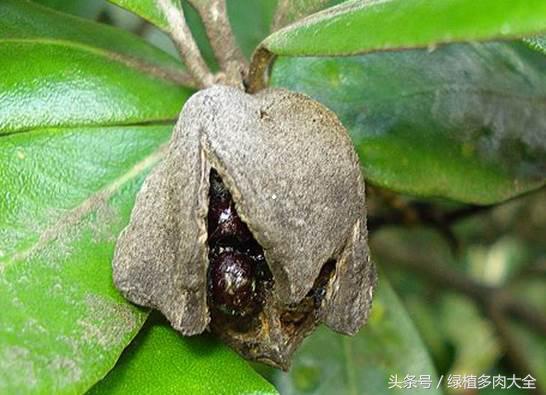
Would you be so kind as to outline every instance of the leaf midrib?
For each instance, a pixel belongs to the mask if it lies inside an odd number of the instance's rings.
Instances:
[[[105,202],[106,202],[125,184],[134,179],[160,161],[163,156],[167,146],[164,144],[150,154],[145,157],[115,179],[93,193],[57,220],[52,223],[45,229],[40,234],[39,238],[33,243],[24,249],[13,253],[5,257],[0,260],[0,274],[5,266],[26,259],[43,246],[47,245],[50,241],[55,239],[64,231],[69,227],[78,223],[88,214]]]
[[[89,129],[111,128],[122,127],[138,127],[172,125],[177,121],[177,118],[165,118],[163,119],[157,119],[143,120],[136,122],[124,122],[102,123],[84,124],[86,123],[55,125],[57,124],[47,125],[42,125],[38,127],[33,127],[11,130],[8,132],[2,132],[0,129],[0,138],[27,133],[39,133],[47,131],[56,130],[62,131],[66,130],[82,128]]]
[[[513,32],[508,34],[501,32],[497,33],[490,37],[476,37],[472,40],[446,35],[437,39],[433,44],[424,44],[414,39],[414,43],[409,43],[396,45],[392,45],[387,42],[373,47],[351,51],[345,51],[343,50],[333,53],[326,51],[321,54],[313,50],[309,51],[291,48],[289,44],[287,48],[283,47],[283,43],[291,40],[281,37],[284,35],[297,34],[308,29],[315,29],[320,23],[327,24],[337,23],[348,14],[361,12],[365,9],[381,7],[385,5],[390,6],[392,0],[362,1],[355,0],[342,3],[302,19],[279,30],[271,34],[262,41],[259,47],[264,48],[278,56],[348,56],[363,55],[375,52],[383,52],[398,51],[428,47],[432,45],[459,43],[471,41],[494,41],[500,39],[505,40],[520,39],[524,33]],[[532,33],[527,33],[527,35],[532,34],[540,35],[546,33],[546,29]],[[298,49],[298,44],[294,47]]]
[[[147,74],[156,78],[171,82],[181,86],[182,81],[187,79],[187,75],[182,68],[178,69],[164,66],[114,51],[110,51],[100,48],[91,46],[84,44],[62,39],[42,38],[4,38],[0,40],[0,44],[16,43],[21,44],[47,45],[72,48],[96,55],[111,61],[116,62],[142,73]]]

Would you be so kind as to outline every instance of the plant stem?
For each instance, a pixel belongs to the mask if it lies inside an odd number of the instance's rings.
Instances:
[[[421,225],[428,226],[437,230],[445,239],[448,243],[452,252],[457,253],[460,247],[459,242],[452,229],[452,225],[468,217],[485,212],[500,205],[489,205],[483,206],[471,205],[451,211],[444,211],[431,204],[425,203],[410,203],[401,198],[401,196],[393,192],[369,185],[368,188],[368,194],[378,196],[385,204],[393,209],[382,215],[368,217],[368,226],[371,231],[387,225],[401,225],[410,226]]]
[[[247,77],[245,81],[246,88],[249,93],[255,93],[263,89],[267,86],[267,75],[269,66],[276,56],[263,47],[258,47],[252,56]]]
[[[174,5],[171,0],[156,0],[157,4],[164,14],[168,24],[169,28],[168,32],[173,40],[179,51],[183,60],[187,67],[189,72],[196,81],[196,85],[200,88],[204,88],[213,85],[214,81],[214,77],[202,57],[198,47],[186,22],[182,8]]]
[[[206,32],[215,55],[219,63],[220,67],[225,72],[225,80],[221,82],[231,85],[242,85],[242,76],[248,66],[246,61],[237,43],[230,24],[225,0],[188,0],[190,4],[199,14],[204,24]]]

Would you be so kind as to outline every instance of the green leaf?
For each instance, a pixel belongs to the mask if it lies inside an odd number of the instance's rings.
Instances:
[[[157,148],[168,141],[174,120],[189,92],[169,80],[159,77],[150,68],[135,67],[132,62],[121,61],[111,54],[133,54],[149,63],[179,65],[174,60],[139,40],[117,30],[65,16],[28,2],[4,0],[0,5],[0,68],[3,74],[0,83],[0,312],[0,393],[82,393],[107,373],[144,322],[145,312],[127,303],[114,288],[111,278],[111,259],[116,238],[128,220],[134,197],[146,173],[162,157]]]
[[[5,76],[0,81],[0,180],[0,311],[0,393],[82,393],[103,378],[144,323],[147,313],[125,301],[113,286],[111,275],[111,261],[117,236],[128,221],[135,195],[147,173],[163,157],[161,148],[169,139],[174,121],[190,92],[157,70],[156,65],[181,68],[177,61],[131,36],[116,30],[62,15],[30,3],[6,1],[0,5],[0,65]],[[221,363],[226,376],[248,377],[249,368],[232,353],[226,356],[226,347],[215,344],[215,353],[206,358],[192,353],[178,356],[209,372],[201,377],[205,383],[222,382],[213,372]],[[204,340],[187,339],[187,349],[205,349]],[[131,57],[129,62],[118,57],[120,53]],[[252,379],[244,381],[253,390]],[[185,353],[179,347],[172,352]],[[88,34],[94,35],[95,47]]]
[[[433,387],[429,389],[420,388],[412,389],[410,393],[435,395],[442,393],[434,388],[438,380],[434,367],[426,350],[408,314],[391,287],[387,278],[382,273],[373,303],[372,313],[367,325],[354,337],[340,335],[322,327],[307,339],[296,353],[291,370],[287,373],[278,372],[272,376],[281,394],[348,394],[375,395],[405,393],[403,389],[388,389],[391,376],[397,375],[400,382],[407,375],[429,375]]]
[[[13,40],[40,41],[48,41],[54,44],[76,47],[91,51],[93,49],[97,52],[104,51],[104,55],[129,63],[131,60],[149,66],[156,66],[169,71],[179,70],[183,67],[178,60],[150,45],[133,34],[111,27],[57,12],[26,0],[3,0],[0,4],[0,39],[9,41]]]
[[[0,134],[11,133],[48,126],[65,127],[79,125],[109,125],[134,124],[146,122],[173,122],[189,92],[179,89],[171,82],[158,79],[140,70],[89,51],[62,45],[31,41],[16,40],[11,42],[6,42],[0,46],[0,66],[5,73],[0,82]]]
[[[180,88],[173,79],[171,73],[180,71],[180,64],[171,57],[136,38],[120,31],[72,17],[62,15],[31,3],[7,0],[0,3],[0,68],[4,74],[0,82],[0,135],[50,126],[61,127],[88,125],[114,125],[159,122],[174,122],[182,104],[191,92]],[[93,39],[98,46],[92,46]]]
[[[175,332],[167,323],[153,315],[148,323],[134,341],[123,354],[115,368],[89,392],[90,395],[139,393],[154,394],[176,393],[197,395],[202,394],[277,394],[275,388],[254,371],[248,364],[210,335],[203,335],[196,337],[184,337]]]
[[[396,191],[424,196],[437,196],[468,202],[485,204],[498,202],[544,185],[546,162],[546,57],[521,42],[479,44],[454,44],[432,51],[418,50],[342,58],[281,58],[273,65],[272,84],[308,94],[335,111],[349,131],[359,154],[366,178],[373,183]]]
[[[156,26],[168,32],[169,28],[166,18],[163,13],[157,4],[156,0],[107,0],[138,15],[145,19]],[[178,4],[174,0],[173,3]]]
[[[111,282],[111,260],[116,237],[128,220],[134,197],[146,172],[161,158],[155,149],[169,138],[171,126],[132,126],[48,128],[0,136],[0,177],[2,181],[0,192],[0,335],[0,393],[73,393],[85,391],[111,369],[119,355],[143,324],[146,314],[123,300]]]
[[[546,31],[546,2],[539,0],[516,1],[512,0],[446,0],[440,1],[418,0],[403,0],[369,1],[353,0],[311,16],[274,33],[264,40],[262,45],[274,54],[286,56],[345,55],[364,53],[372,51],[428,47],[443,43],[510,38],[532,35]]]
[[[106,3],[102,0],[96,0],[92,1],[86,0],[33,0],[33,2],[38,3],[56,10],[78,16],[92,19],[96,18],[104,7]]]

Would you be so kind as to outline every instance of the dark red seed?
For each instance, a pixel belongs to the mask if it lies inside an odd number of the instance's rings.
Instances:
[[[230,194],[225,187],[217,172],[213,170],[210,175],[210,197],[208,219],[208,228],[210,241],[224,245],[235,243],[244,243],[252,238],[252,236],[247,226],[243,223],[236,210]]]
[[[308,292],[307,296],[312,297],[317,308],[319,307],[326,293],[326,287],[330,279],[335,271],[335,267],[336,263],[335,260],[328,260],[323,266],[320,271],[319,275],[315,281],[312,289]]]
[[[228,208],[220,213],[219,220],[215,229],[210,235],[211,241],[224,245],[236,243],[235,244],[244,243],[252,238],[252,236],[247,226],[245,225],[237,214],[232,205]]]
[[[230,200],[231,198],[229,192],[225,187],[221,178],[216,170],[212,169],[210,173],[210,178],[209,176],[210,184],[210,194],[212,198],[222,200]]]
[[[256,269],[256,278],[260,281],[272,281],[272,275],[268,268],[267,264],[263,250],[259,244],[253,239],[245,243],[242,247],[242,251],[254,261]]]
[[[212,300],[214,306],[225,313],[233,315],[246,315],[254,312],[258,308],[259,302],[256,293],[255,273],[253,260],[247,256],[236,251],[224,251],[211,259],[210,280],[210,293]]]
[[[211,234],[217,227],[221,213],[229,208],[231,203],[231,197],[229,193],[225,188],[225,187],[216,171],[212,170],[210,174],[209,204],[208,223],[209,234]]]

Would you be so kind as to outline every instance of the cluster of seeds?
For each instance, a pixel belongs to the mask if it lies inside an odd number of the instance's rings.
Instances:
[[[208,273],[208,302],[211,314],[211,329],[222,336],[231,333],[248,336],[250,344],[264,323],[268,318],[260,314],[268,304],[275,303],[271,295],[274,283],[272,275],[266,262],[263,250],[237,212],[231,195],[217,172],[212,170],[210,176],[208,223],[209,268]],[[328,282],[335,270],[335,261],[329,260],[324,265],[311,290],[299,303],[280,307],[280,304],[274,307],[278,315],[278,321],[285,333],[294,336],[312,326],[317,319],[316,314],[324,298]]]
[[[242,221],[237,212],[230,193],[226,188],[217,172],[212,170],[210,176],[209,209],[208,215],[209,271],[208,279],[209,305],[225,314],[235,316],[248,316],[257,314],[261,309],[263,301],[263,290],[271,285],[272,277],[265,260],[263,250],[253,237],[246,224]]]

